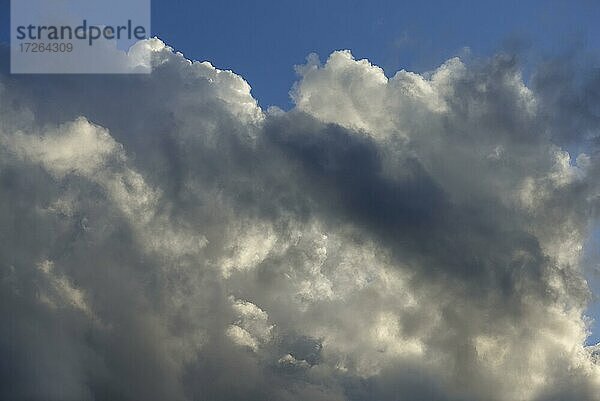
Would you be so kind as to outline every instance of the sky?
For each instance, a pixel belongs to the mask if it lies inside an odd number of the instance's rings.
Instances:
[[[153,32],[193,59],[209,60],[219,68],[233,70],[246,78],[262,106],[289,107],[289,88],[296,78],[292,66],[303,63],[307,55],[313,52],[325,57],[334,50],[351,49],[357,58],[367,58],[390,74],[402,69],[422,72],[433,69],[448,58],[463,53],[466,47],[476,56],[488,56],[501,49],[517,50],[534,57],[569,50],[575,43],[595,51],[599,49],[600,28],[597,23],[600,16],[600,5],[593,1],[464,1],[339,1],[271,1],[251,2],[243,1],[211,2],[177,1],[153,3]]]
[[[274,105],[286,109],[291,107],[289,92],[297,77],[292,66],[303,64],[307,55],[314,52],[324,58],[334,50],[351,49],[357,58],[367,58],[391,75],[401,69],[423,72],[433,69],[450,57],[464,54],[467,47],[474,57],[489,56],[501,50],[519,52],[524,61],[534,62],[540,58],[571,51],[575,47],[597,52],[600,48],[600,28],[597,22],[600,18],[600,5],[593,0],[481,1],[355,1],[330,0],[282,1],[267,0],[256,2],[237,0],[224,2],[193,1],[189,0],[157,1],[152,2],[152,32],[191,59],[211,62],[218,68],[231,70],[245,77],[251,86],[253,94],[264,108]],[[9,0],[0,0],[0,41],[8,42]]]
[[[260,401],[513,401],[600,400],[600,338],[590,318],[599,315],[594,293],[598,287],[600,184],[600,80],[597,18],[600,10],[593,2],[260,2],[153,2],[153,29],[156,38],[142,41],[115,62],[152,71],[149,75],[17,75],[8,73],[9,48],[0,45],[0,399],[76,401]],[[7,40],[7,12],[1,13],[2,40]]]

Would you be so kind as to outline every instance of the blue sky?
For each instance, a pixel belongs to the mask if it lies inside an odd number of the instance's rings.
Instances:
[[[316,52],[323,58],[336,49],[351,49],[357,58],[367,58],[391,74],[401,68],[419,71],[431,69],[450,57],[461,53],[464,47],[469,47],[475,56],[484,56],[503,48],[517,49],[536,57],[544,53],[558,52],[577,43],[597,50],[600,31],[600,4],[592,1],[463,1],[343,1],[339,0],[319,1],[269,1],[252,2],[235,0],[223,2],[185,1],[153,2],[153,32],[191,58],[211,60],[219,68],[230,68],[244,76],[251,84],[254,94],[263,106],[274,105],[285,107],[289,102],[288,91],[295,78],[292,66],[303,62],[307,53]]]
[[[350,0],[306,1],[270,0],[255,2],[235,0],[225,2],[184,0],[162,1],[153,0],[152,5],[152,32],[191,59],[210,61],[219,68],[230,69],[242,75],[252,86],[254,95],[264,107],[274,105],[289,109],[289,90],[296,78],[293,66],[303,63],[308,53],[315,52],[325,59],[333,50],[350,49],[357,58],[367,58],[384,69],[389,76],[401,68],[421,72],[434,68],[449,57],[464,54],[464,48],[469,48],[474,57],[486,56],[503,49],[519,52],[530,60],[547,55],[556,54],[576,46],[592,51],[600,49],[600,3],[591,0],[479,1],[362,1]],[[0,41],[8,42],[9,0],[0,0]]]
[[[591,0],[567,1],[514,1],[366,1],[316,0],[293,1],[282,0],[253,2],[245,0],[213,1],[172,0],[168,1],[153,1],[152,18],[153,33],[191,59],[208,60],[220,69],[230,69],[243,76],[253,88],[253,94],[263,107],[276,105],[285,109],[290,107],[289,91],[296,77],[292,66],[303,63],[308,53],[315,52],[324,59],[335,49],[351,49],[356,58],[367,58],[384,69],[389,76],[399,69],[425,71],[434,68],[449,57],[463,54],[467,47],[475,57],[486,56],[503,49],[520,52],[530,62],[545,56],[558,54],[576,46],[596,54],[600,48],[600,3]],[[9,0],[0,0],[0,40],[6,43],[8,36]],[[600,317],[600,309],[596,302],[591,314]],[[599,329],[591,340],[600,341]]]

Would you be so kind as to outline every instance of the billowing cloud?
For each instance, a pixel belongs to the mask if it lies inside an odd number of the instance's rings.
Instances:
[[[300,77],[291,92],[296,107],[289,111],[260,109],[243,78],[205,63],[191,62],[156,39],[140,43],[129,55],[137,66],[148,62],[153,72],[147,76],[0,76],[0,398],[15,400],[346,400],[350,401],[429,400],[549,401],[562,399],[597,400],[600,393],[600,370],[597,347],[586,347],[590,320],[584,314],[591,295],[580,266],[585,244],[597,218],[600,189],[596,178],[599,168],[594,96],[581,96],[580,79],[565,80],[568,72],[548,62],[526,86],[514,58],[504,55],[468,65],[456,57],[426,75],[400,71],[389,79],[380,68],[345,51],[332,53],[324,64],[313,54],[297,71]],[[594,76],[584,85],[586,94],[600,89]]]

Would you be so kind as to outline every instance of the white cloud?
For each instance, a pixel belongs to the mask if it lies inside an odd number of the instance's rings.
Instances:
[[[152,66],[150,76],[54,77],[38,82],[3,75],[0,81],[0,278],[0,322],[12,322],[12,334],[1,328],[0,350],[23,369],[14,371],[11,386],[1,384],[0,398],[44,399],[44,394],[58,394],[54,382],[66,389],[60,399],[189,399],[236,400],[262,399],[387,400],[406,393],[410,399],[448,400],[539,401],[561,398],[595,400],[600,388],[600,374],[594,349],[584,347],[588,331],[584,314],[589,294],[578,263],[597,205],[597,151],[570,155],[562,138],[552,133],[543,92],[527,87],[512,60],[502,55],[476,66],[452,59],[428,74],[400,71],[388,80],[381,69],[344,51],[333,53],[323,65],[311,55],[293,91],[295,110],[262,112],[243,78],[205,62],[191,62],[156,38],[138,44],[128,53],[132,64]],[[55,349],[65,355],[54,370]],[[31,348],[40,352],[37,362],[28,357]]]

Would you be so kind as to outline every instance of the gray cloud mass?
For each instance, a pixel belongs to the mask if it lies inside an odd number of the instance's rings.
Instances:
[[[388,79],[380,68],[345,51],[333,52],[323,64],[313,54],[297,69],[299,79],[292,90],[293,110],[261,109],[243,78],[205,63],[191,62],[156,38],[139,43],[129,56],[153,69],[151,75],[95,76],[23,76],[0,73],[0,400],[142,400],[505,401],[600,400],[600,369],[597,346],[586,346],[590,321],[584,314],[592,295],[582,272],[584,246],[596,222],[600,198],[598,136],[599,75],[555,62],[543,63],[526,86],[515,58],[500,54],[488,60],[468,63],[453,58],[428,74],[401,71]]]

